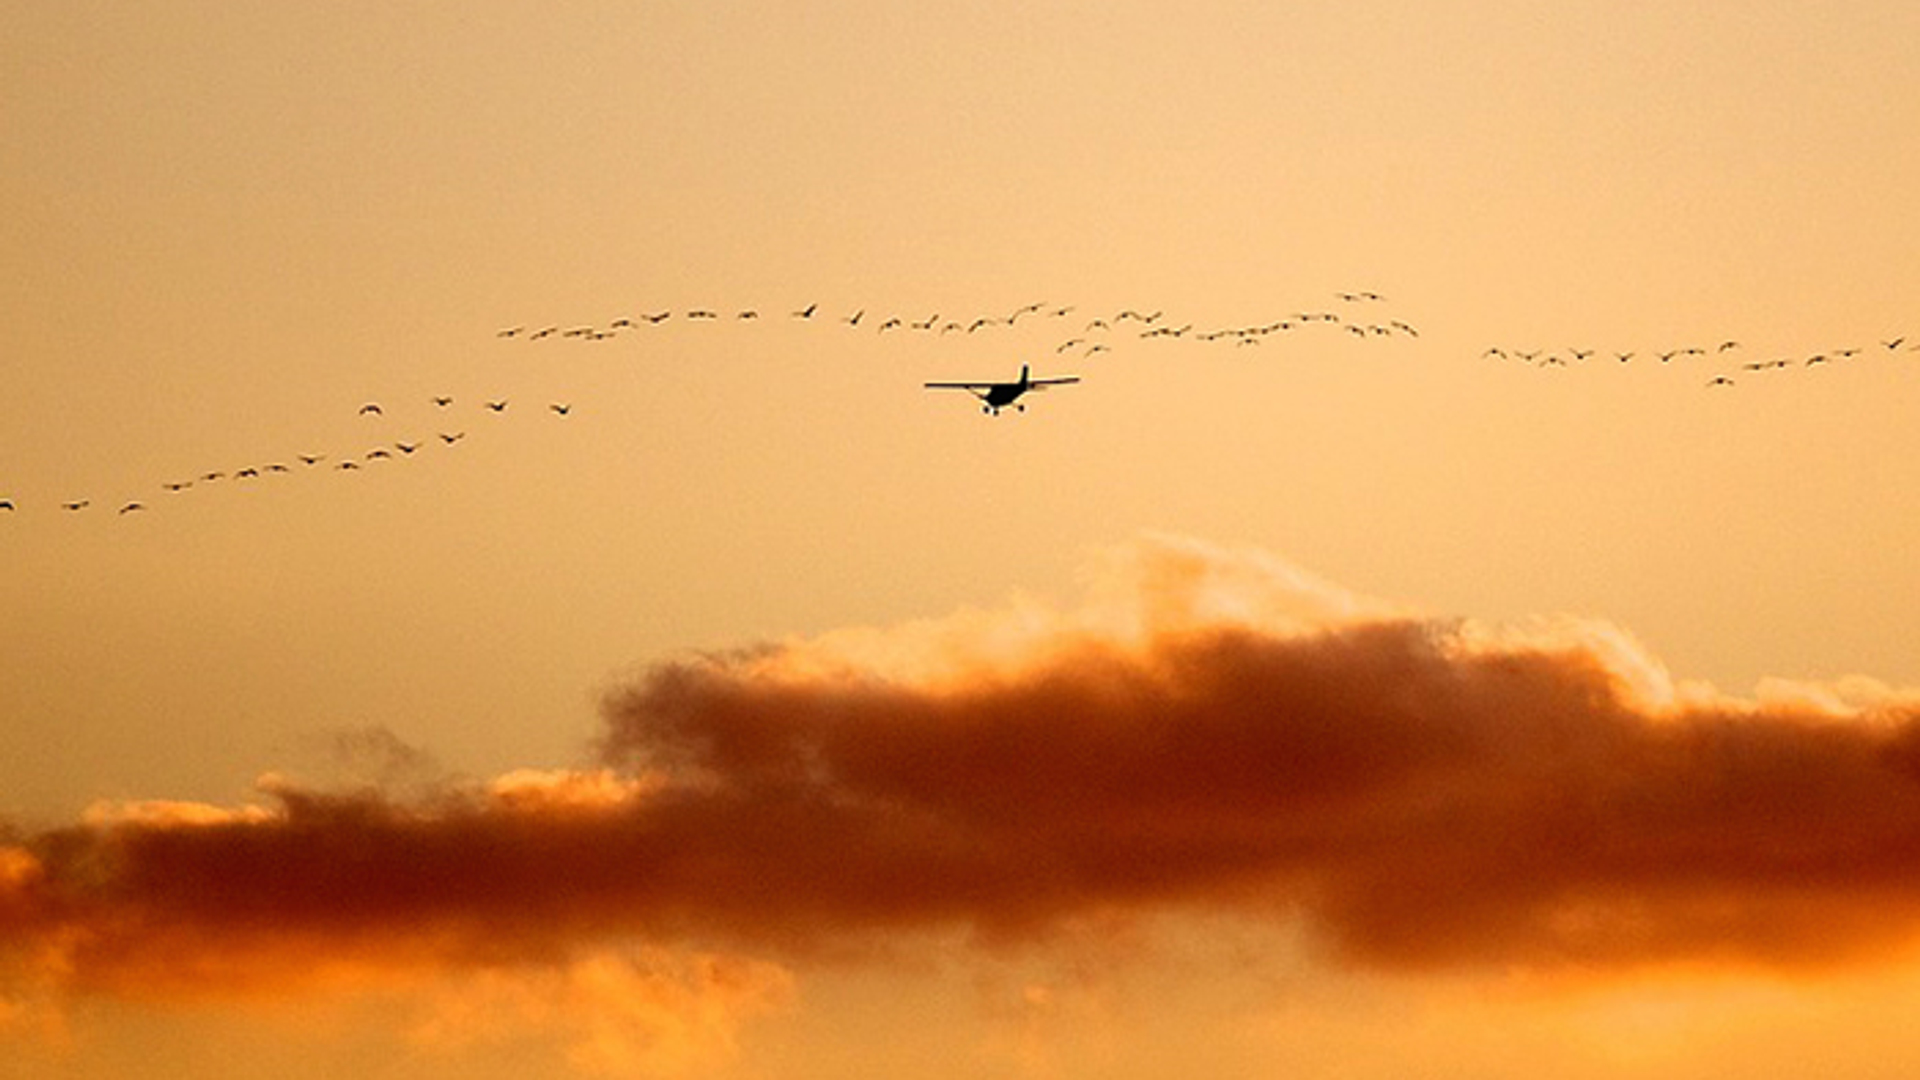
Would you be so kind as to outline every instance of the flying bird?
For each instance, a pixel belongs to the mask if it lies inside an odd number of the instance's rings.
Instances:
[[[436,396],[431,399],[435,405],[439,407],[444,408],[451,405],[454,399],[449,396]]]
[[[505,411],[508,405],[508,400],[502,400],[496,401],[490,400],[485,403],[487,409],[496,413],[500,413]]]
[[[811,319],[817,308],[817,303],[811,303],[805,308],[791,313],[794,318]]]
[[[383,411],[380,405],[370,402],[363,405],[359,410],[359,415],[383,415]]]
[[[439,436],[444,443],[451,445],[465,437],[465,432],[452,433],[454,434],[442,433]]]
[[[565,416],[569,414],[572,406],[568,403],[551,403],[549,407],[551,411],[560,416]]]
[[[326,454],[300,454],[298,456],[300,461],[307,466],[312,466],[325,459]]]
[[[131,501],[119,508],[118,513],[122,515],[136,511],[141,511],[145,509],[144,504],[136,501]]]
[[[12,511],[15,510],[15,505],[11,499],[0,499],[0,510]]]
[[[90,505],[90,500],[81,499],[62,503],[62,509],[69,511],[77,511],[82,510]]]
[[[420,444],[416,443],[410,443],[398,442],[393,446],[404,454],[410,455],[419,449]]]

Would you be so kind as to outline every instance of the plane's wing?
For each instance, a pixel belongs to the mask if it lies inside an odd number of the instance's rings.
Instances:
[[[972,391],[988,390],[997,384],[989,382],[929,382],[924,384],[924,388],[935,389],[962,389]]]
[[[1059,377],[1044,379],[1034,379],[1029,381],[1029,387],[1035,387],[1076,383],[1080,381],[1079,377]]]

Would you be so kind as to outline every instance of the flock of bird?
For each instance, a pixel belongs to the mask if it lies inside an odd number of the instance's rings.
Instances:
[[[1339,330],[1360,339],[1420,336],[1415,326],[1401,319],[1356,319],[1337,310],[1301,310],[1257,324],[1206,329],[1167,318],[1165,311],[1129,309],[1094,316],[1081,323],[1076,306],[1033,302],[1007,312],[964,316],[881,314],[862,307],[841,315],[823,315],[817,302],[786,313],[788,319],[803,322],[832,322],[851,329],[868,329],[877,334],[970,335],[1037,322],[1074,327],[1052,349],[1053,355],[1089,358],[1109,351],[1127,333],[1144,340],[1187,340],[1255,347],[1271,334],[1318,327]],[[498,329],[496,337],[534,342],[557,341],[606,342],[630,332],[675,321],[698,323],[762,321],[760,308],[695,308],[682,311],[668,309],[617,318],[603,324],[522,324]],[[1342,306],[1384,304],[1385,297],[1374,291],[1344,291],[1333,294]]]
[[[1149,341],[1186,341],[1239,348],[1259,346],[1273,335],[1312,330],[1333,331],[1364,341],[1421,336],[1412,323],[1381,315],[1387,298],[1374,291],[1334,292],[1335,305],[1296,311],[1258,323],[1204,328],[1168,317],[1164,311],[1129,308],[1088,317],[1073,306],[1033,302],[1003,313],[962,316],[881,314],[862,308],[839,314],[826,314],[818,303],[777,314],[793,322],[831,324],[878,334],[971,335],[1023,326],[1062,329],[1052,355],[1085,360],[1111,351],[1128,337]],[[238,485],[310,469],[350,473],[385,462],[407,460],[428,446],[452,448],[467,435],[442,423],[431,436],[395,440],[351,456],[305,452],[283,461],[266,461],[228,470],[213,469],[160,482],[154,494],[102,503],[98,508],[123,516],[141,514],[158,503],[213,484]],[[1711,344],[1644,350],[1605,350],[1583,347],[1558,350],[1497,346],[1486,348],[1481,357],[1551,369],[1597,364],[1728,362],[1745,355],[1740,340],[1726,339]],[[602,325],[515,325],[496,330],[496,338],[529,342],[562,341],[602,342],[674,321],[694,323],[753,322],[764,318],[759,308],[694,308],[679,311],[666,309],[617,318]],[[1920,351],[1920,338],[1901,334],[1870,345],[1845,347],[1804,355],[1739,361],[1737,367],[1723,367],[1704,382],[1708,388],[1731,387],[1747,375],[1807,369],[1870,355]],[[67,515],[95,510],[95,500],[80,496],[49,504]],[[500,415],[509,409],[507,398],[481,399],[482,415]],[[454,397],[439,394],[430,399],[436,412],[450,419]],[[0,492],[0,518],[23,510],[17,500]],[[561,419],[571,414],[571,404],[551,401],[542,412]],[[386,409],[371,400],[357,410],[362,417],[383,417]]]
[[[1594,362],[1622,365],[1636,362],[1668,364],[1679,362],[1729,359],[1745,350],[1739,340],[1727,339],[1710,346],[1695,345],[1650,351],[1626,350],[1601,351],[1590,348],[1571,348],[1563,351],[1490,347],[1481,354],[1483,358],[1518,362],[1543,369],[1568,368]],[[1920,340],[1903,334],[1879,340],[1877,346],[1851,346],[1802,355],[1742,361],[1734,369],[1724,369],[1708,378],[1703,385],[1709,388],[1731,387],[1738,384],[1738,376],[1812,368],[1876,354],[1889,355],[1901,352],[1920,352]]]
[[[308,471],[353,473],[385,463],[409,460],[430,447],[452,448],[468,438],[467,430],[460,425],[436,424],[429,435],[398,438],[349,455],[330,452],[301,452],[283,460],[267,460],[225,469],[209,469],[164,480],[153,487],[160,493],[96,503],[92,497],[74,497],[47,506],[69,515],[111,509],[116,516],[139,515],[194,490],[216,485],[239,486]],[[483,398],[478,407],[482,415],[501,416],[514,404],[508,398]],[[455,417],[455,397],[437,394],[429,399],[436,413],[446,420]],[[387,410],[379,401],[369,401],[358,407],[357,414],[365,418],[384,418]],[[10,515],[33,509],[12,497],[0,497],[0,515]],[[549,402],[542,411],[555,418],[567,418],[575,409],[570,402]]]

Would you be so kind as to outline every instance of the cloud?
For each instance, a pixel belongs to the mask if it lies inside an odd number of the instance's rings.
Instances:
[[[735,956],[640,948],[598,951],[554,967],[483,972],[436,991],[429,1015],[410,1032],[413,1043],[436,1054],[455,1055],[476,1049],[493,1051],[506,1044],[561,1039],[568,1060],[589,1075],[681,1076],[726,1061],[736,1054],[738,1028],[745,1019],[787,1006],[792,996],[792,974],[778,965]]]
[[[860,630],[660,664],[608,700],[598,768],[510,775],[403,796],[372,787],[333,792],[273,779],[261,805],[231,808],[156,802],[112,807],[0,847],[0,966],[15,984],[132,998],[281,992],[427,971],[569,970],[619,941],[781,958],[784,963],[903,931],[966,930],[980,943],[1045,943],[1085,919],[1220,912],[1302,928],[1332,962],[1403,971],[1496,967],[1609,972],[1657,963],[1832,965],[1886,955],[1920,929],[1920,697],[1858,679],[1828,688],[1776,683],[1751,700],[1674,682],[1628,635],[1606,624],[1560,619],[1502,626],[1427,617],[1343,591],[1263,555],[1155,537],[1102,557],[1083,606],[1060,611],[1031,601],[885,630]]]

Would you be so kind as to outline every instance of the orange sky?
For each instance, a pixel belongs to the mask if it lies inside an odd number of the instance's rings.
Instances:
[[[1920,21],[1910,4],[1252,4],[467,5],[460,10],[47,4],[0,12],[0,308],[0,774],[0,1076],[260,1075],[1035,1075],[1390,1075],[1448,1065],[1480,1074],[1704,1075],[1792,1060],[1817,1073],[1902,1072],[1914,887],[1906,870],[1920,522],[1920,269],[1920,90],[1909,55]],[[1011,378],[1021,365],[1082,378],[996,418],[924,381]]]

